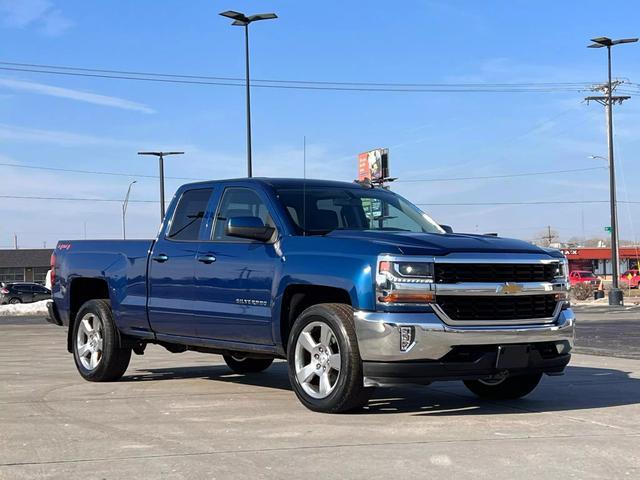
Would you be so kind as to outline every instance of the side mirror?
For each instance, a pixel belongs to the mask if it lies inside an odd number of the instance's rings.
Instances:
[[[442,224],[439,225],[447,234],[454,233],[454,232],[451,226]]]
[[[241,216],[237,217],[228,218],[226,225],[225,230],[226,235],[228,236],[251,239],[265,242],[271,238],[275,230],[273,227],[267,226],[264,223],[259,217]]]

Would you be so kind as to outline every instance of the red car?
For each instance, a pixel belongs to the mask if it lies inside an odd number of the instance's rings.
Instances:
[[[640,271],[637,269],[630,269],[620,275],[620,282],[624,282],[630,286],[630,288],[639,288],[640,284]]]
[[[569,279],[570,285],[575,285],[579,283],[586,283],[594,285],[598,285],[601,281],[599,277],[596,276],[593,272],[577,270],[570,272]]]

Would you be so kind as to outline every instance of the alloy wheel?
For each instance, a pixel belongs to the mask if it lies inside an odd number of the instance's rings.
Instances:
[[[101,319],[96,315],[92,313],[88,313],[82,318],[77,332],[76,345],[79,359],[83,367],[88,370],[93,370],[97,368],[103,356],[104,334],[104,328]]]
[[[298,382],[304,391],[313,398],[320,399],[328,397],[336,386],[340,375],[341,361],[340,349],[336,335],[329,325],[320,321],[314,321],[305,326],[297,338],[295,349],[295,371]]]

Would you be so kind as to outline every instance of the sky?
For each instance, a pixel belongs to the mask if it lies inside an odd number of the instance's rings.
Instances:
[[[597,83],[606,79],[606,51],[585,48],[591,38],[601,36],[616,38],[640,36],[640,7],[636,0],[618,1],[614,9],[603,9],[601,1],[405,1],[401,11],[382,1],[352,2],[239,1],[123,0],[0,0],[0,62],[130,71],[239,78],[244,75],[243,31],[218,15],[220,11],[276,12],[280,18],[251,25],[251,75],[257,79],[398,84]],[[486,92],[351,91],[253,87],[252,96],[254,176],[303,177],[303,140],[306,136],[307,177],[352,181],[357,175],[357,153],[378,147],[389,147],[391,175],[400,179],[391,188],[457,231],[534,239],[549,225],[563,238],[605,236],[604,227],[610,224],[608,203],[570,203],[608,200],[607,162],[588,155],[607,155],[604,107],[583,102],[589,91]],[[49,74],[13,70],[5,63],[0,71],[0,248],[12,248],[15,233],[21,248],[51,246],[61,239],[122,237],[121,202],[39,200],[4,197],[78,198],[120,200],[135,179],[127,215],[128,238],[152,238],[159,227],[157,161],[135,155],[140,150],[184,150],[186,155],[165,160],[167,198],[187,179],[220,179],[246,176],[245,98],[242,86],[165,83]],[[637,83],[619,87],[639,93],[613,111],[619,200],[636,202],[619,204],[620,238],[640,240],[640,158],[640,43],[614,48],[614,77]],[[583,170],[549,175],[467,179],[559,170]],[[59,169],[120,173],[111,175],[64,172]],[[556,202],[552,204],[508,205],[504,202]]]

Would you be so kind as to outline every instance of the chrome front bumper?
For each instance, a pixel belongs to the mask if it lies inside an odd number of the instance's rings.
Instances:
[[[573,349],[575,316],[571,309],[566,309],[559,312],[554,322],[536,325],[466,326],[455,326],[446,324],[434,313],[396,313],[355,311],[354,318],[360,353],[362,360],[380,362],[439,360],[457,346],[484,345],[500,345],[545,342],[567,342]],[[406,351],[401,351],[400,327],[413,327],[414,341]]]

